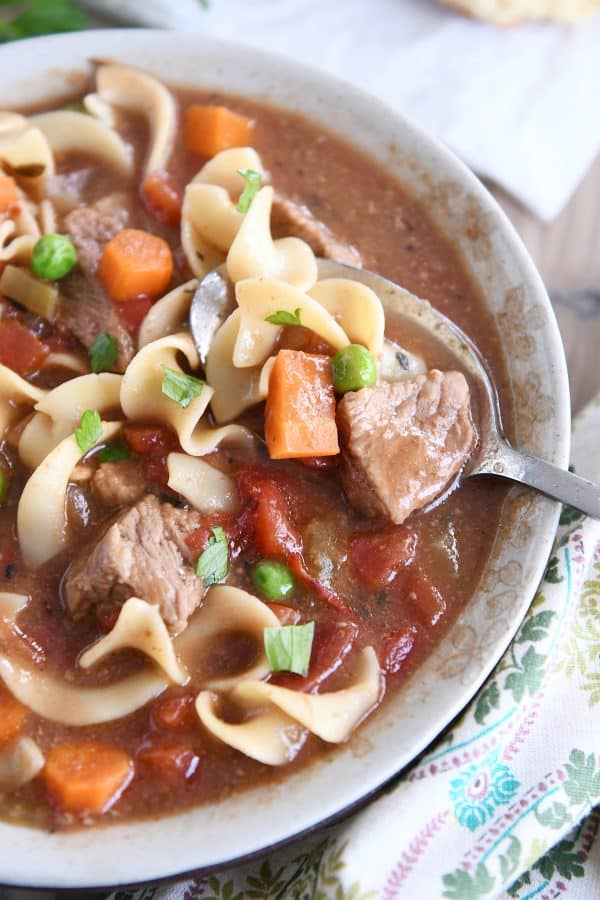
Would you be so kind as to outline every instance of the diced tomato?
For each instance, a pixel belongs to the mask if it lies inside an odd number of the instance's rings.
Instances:
[[[291,522],[287,500],[281,488],[258,467],[241,467],[236,474],[240,494],[244,500],[252,499],[256,504],[253,541],[258,551],[264,557],[284,560],[295,576],[318,596],[339,612],[352,618],[352,614],[344,600],[331,590],[311,576],[306,567],[303,557],[303,547],[302,538]]]
[[[412,565],[408,571],[405,586],[409,599],[417,617],[423,626],[430,627],[435,626],[446,611],[446,604],[440,592],[432,582],[427,574],[418,565]]]
[[[342,621],[334,622],[325,621],[316,623],[308,675],[304,677],[291,673],[278,673],[271,677],[271,681],[280,686],[290,688],[298,691],[311,692],[327,678],[337,670],[352,648],[358,632],[358,628],[354,623]]]
[[[124,303],[114,304],[117,309],[122,320],[128,330],[131,334],[136,335],[140,327],[142,322],[152,306],[154,301],[146,295],[140,295]]]
[[[275,614],[279,620],[281,625],[284,626],[295,625],[300,621],[301,617],[300,612],[292,607],[274,602],[269,602],[269,607]]]
[[[415,534],[403,526],[393,526],[377,531],[356,534],[351,541],[350,554],[355,571],[362,580],[374,588],[383,589],[389,586],[399,572],[411,563],[415,554],[417,539]]]
[[[182,696],[170,697],[159,701],[152,712],[152,718],[157,727],[174,730],[190,730],[198,720],[194,705],[195,697],[190,695],[184,695]]]
[[[173,177],[166,171],[150,173],[144,180],[141,191],[143,201],[158,220],[168,225],[177,226],[180,221],[183,197],[181,192],[174,182]]]
[[[391,674],[396,674],[403,668],[405,661],[409,656],[415,647],[418,633],[417,627],[413,625],[408,624],[400,626],[393,631],[385,635],[382,644],[381,664],[386,671]]]
[[[180,449],[177,437],[173,430],[165,426],[127,423],[123,428],[124,439],[131,451],[138,454],[155,458],[166,457],[169,453]]]
[[[185,538],[185,542],[189,548],[194,554],[199,555],[208,545],[212,532],[211,527],[222,527],[229,538],[236,529],[236,518],[231,514],[220,512],[215,512],[208,515],[204,523],[200,527]]]
[[[26,328],[17,321],[13,319],[0,321],[0,362],[20,375],[26,375],[38,370],[49,353],[48,347],[37,338]]]
[[[136,761],[145,767],[149,768],[160,778],[179,780],[187,780],[193,776],[199,765],[200,759],[190,744],[184,740],[176,739],[170,739],[166,741],[148,741],[137,753]]]

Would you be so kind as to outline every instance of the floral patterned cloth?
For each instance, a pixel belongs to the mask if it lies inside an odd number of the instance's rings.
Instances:
[[[320,832],[262,861],[170,887],[118,892],[112,900],[242,900],[248,898],[271,900],[365,900],[369,898],[424,900],[490,900],[494,898],[591,900],[600,897],[600,809],[593,811],[600,803],[600,523],[565,507],[545,578],[512,645],[468,708],[427,754],[371,805],[342,824]],[[577,471],[600,481],[600,396],[577,421],[574,434],[573,462]]]

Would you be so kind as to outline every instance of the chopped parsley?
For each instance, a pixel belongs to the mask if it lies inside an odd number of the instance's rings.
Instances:
[[[260,173],[252,169],[238,169],[237,171],[243,178],[245,182],[244,188],[240,196],[236,209],[241,213],[247,213],[252,201],[260,188],[262,177]]]
[[[96,337],[89,350],[89,355],[92,372],[98,373],[110,370],[116,364],[118,356],[118,346],[116,338],[111,334],[102,332]]]
[[[302,311],[301,308],[297,308],[294,313],[284,310],[279,310],[265,318],[265,321],[275,325],[288,326],[301,326],[301,322],[300,315]]]
[[[311,654],[315,623],[312,621],[305,624],[268,628],[264,628],[264,646],[271,671],[275,672],[282,671],[292,672],[305,677],[308,671]]]
[[[172,369],[168,367],[164,367],[164,371],[162,383],[162,393],[170,399],[178,403],[182,408],[186,408],[196,398],[200,395],[205,385],[204,381],[187,374],[179,370]]]
[[[222,581],[227,577],[229,570],[229,547],[227,537],[222,527],[214,526],[210,529],[212,533],[209,539],[209,544],[199,557],[196,564],[196,575],[200,577],[207,587]]]
[[[123,444],[115,443],[105,447],[96,455],[96,459],[101,462],[110,462],[119,461],[130,457],[130,451]]]
[[[82,453],[87,453],[101,439],[103,431],[101,419],[99,413],[94,410],[86,410],[82,415],[79,426],[76,428],[74,433],[75,439]]]
[[[4,502],[7,494],[9,484],[9,480],[5,473],[0,472],[0,504]]]

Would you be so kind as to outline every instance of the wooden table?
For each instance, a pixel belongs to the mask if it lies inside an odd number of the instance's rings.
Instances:
[[[569,204],[557,220],[550,225],[544,225],[499,189],[488,185],[523,238],[548,287],[564,340],[570,376],[572,407],[575,413],[600,390],[600,155]],[[105,896],[101,893],[65,892],[54,893],[6,890],[0,889],[0,900],[74,900],[99,900]]]

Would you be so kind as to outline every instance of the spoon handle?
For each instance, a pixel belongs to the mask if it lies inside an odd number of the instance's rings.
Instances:
[[[501,476],[527,485],[594,518],[600,519],[600,486],[582,477],[559,468],[547,462],[516,450],[502,441],[497,448],[490,463],[478,471]]]

